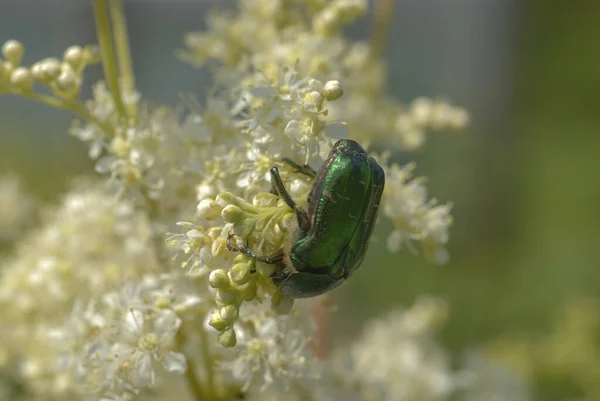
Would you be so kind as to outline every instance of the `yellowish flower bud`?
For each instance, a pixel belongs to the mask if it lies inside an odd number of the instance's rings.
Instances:
[[[257,207],[272,207],[276,205],[278,200],[278,196],[275,195],[270,193],[264,192],[260,192],[254,197],[253,201],[253,205]]]
[[[76,70],[81,66],[84,61],[84,54],[82,48],[78,46],[72,46],[65,50],[63,57],[64,61],[68,63]]]
[[[73,94],[77,89],[77,82],[75,76],[71,73],[67,71],[63,71],[56,80],[57,88],[62,92],[66,94]]]
[[[222,346],[227,347],[232,347],[236,345],[237,343],[235,332],[233,328],[229,328],[224,331],[220,333],[219,332],[218,339],[219,342]]]
[[[221,331],[225,330],[228,326],[228,325],[221,317],[221,315],[219,309],[214,309],[210,311],[209,320],[209,325],[216,329],[216,330]]]
[[[19,89],[23,90],[27,90],[31,89],[33,78],[31,71],[27,68],[23,67],[19,67],[12,71],[10,78],[10,81],[12,85]]]
[[[220,309],[220,316],[223,322],[224,322],[229,325],[232,325],[238,318],[239,314],[239,310],[237,306],[235,305],[230,305],[232,304],[225,306]]]
[[[259,274],[265,277],[269,277],[275,272],[276,266],[272,264],[268,264],[263,262],[257,261],[256,264],[256,269]]]
[[[248,282],[251,276],[250,267],[248,263],[237,263],[230,269],[229,274],[231,281],[235,284],[242,285]]]
[[[61,72],[61,64],[59,60],[51,58],[41,61],[41,67],[40,67],[44,82],[50,82],[58,78]]]
[[[235,302],[238,295],[236,292],[226,290],[221,288],[217,290],[217,293],[215,299],[217,305],[223,306],[232,304]]]
[[[340,81],[336,80],[332,80],[325,83],[324,90],[325,98],[329,101],[333,101],[339,99],[343,94],[343,89],[342,89]]]
[[[220,270],[215,270],[210,273],[209,278],[209,285],[214,288],[219,289],[224,288],[228,288],[229,286],[229,278],[225,272],[226,271]]]
[[[1,50],[4,58],[9,61],[15,66],[19,65],[22,59],[24,53],[24,49],[23,45],[19,42],[15,40],[9,40],[4,43]]]
[[[231,204],[224,207],[221,213],[221,216],[226,222],[231,223],[236,223],[245,217],[245,212],[239,207]]]
[[[210,199],[204,199],[198,204],[197,209],[198,214],[207,220],[213,220],[219,217],[221,213],[222,209],[214,200]]]

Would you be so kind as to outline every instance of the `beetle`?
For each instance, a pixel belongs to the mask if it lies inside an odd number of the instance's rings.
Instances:
[[[319,171],[315,172],[306,166],[302,167],[290,161],[286,161],[303,173],[314,177],[314,182],[309,192],[307,200],[308,210],[305,211],[298,207],[285,188],[277,167],[271,167],[270,172],[273,189],[295,213],[298,221],[298,230],[285,242],[281,250],[270,256],[257,255],[247,247],[236,247],[230,242],[234,234],[230,234],[227,241],[228,249],[235,252],[241,252],[261,262],[278,265],[271,278],[284,296],[292,298],[309,298],[325,293],[339,286],[359,268],[365,256],[376,219],[385,183],[385,174],[380,165],[355,141],[348,139],[342,139],[336,142]]]

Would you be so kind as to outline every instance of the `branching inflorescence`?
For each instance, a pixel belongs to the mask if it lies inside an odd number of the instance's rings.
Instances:
[[[316,360],[311,350],[321,332],[309,301],[296,304],[281,294],[271,278],[278,267],[228,249],[228,241],[262,255],[275,254],[298,228],[294,211],[272,191],[269,170],[275,165],[292,199],[302,208],[314,179],[296,167],[319,168],[336,140],[349,137],[367,147],[384,142],[388,148],[415,150],[423,145],[426,131],[463,129],[469,118],[464,110],[440,100],[420,98],[405,106],[386,96],[385,69],[372,44],[351,42],[343,38],[340,29],[366,12],[366,0],[240,0],[236,13],[211,14],[207,32],[189,34],[177,56],[195,66],[217,62],[213,91],[200,106],[191,101],[181,108],[158,107],[145,101],[135,87],[120,1],[94,0],[99,46],[69,47],[61,59],[50,58],[22,67],[23,45],[13,39],[3,44],[0,65],[0,93],[22,96],[73,112],[76,116],[69,133],[89,144],[89,153],[109,187],[90,181],[80,182],[43,221],[43,227],[27,234],[3,268],[0,292],[3,328],[0,361],[6,369],[16,368],[25,395],[45,399],[79,399],[126,400],[139,396],[171,399],[172,384],[163,373],[181,373],[193,400],[232,400],[244,393],[248,399],[350,399],[439,400],[467,386],[464,374],[452,373],[447,357],[431,336],[438,318],[420,321],[418,316],[438,316],[444,309],[441,301],[423,300],[411,311],[395,314],[366,328],[365,336],[346,352],[334,352],[329,359]],[[387,152],[376,157],[387,173],[380,217],[392,220],[394,228],[387,241],[391,252],[410,242],[421,243],[425,256],[437,264],[446,262],[450,206],[428,199],[423,179],[410,177],[415,165],[389,165]],[[91,100],[79,98],[86,67],[101,61],[106,80],[94,84]],[[424,352],[409,365],[396,365],[386,347],[395,340],[393,355],[406,359],[411,352]],[[402,386],[392,384],[398,375],[407,375]]]

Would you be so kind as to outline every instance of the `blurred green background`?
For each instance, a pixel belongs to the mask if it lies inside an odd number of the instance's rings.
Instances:
[[[394,256],[384,252],[386,223],[382,222],[377,240],[372,243],[366,264],[370,270],[362,270],[335,294],[341,306],[336,329],[342,336],[357,332],[365,319],[410,302],[423,293],[442,296],[450,302],[451,316],[443,334],[443,341],[454,350],[483,346],[503,333],[526,330],[541,336],[550,331],[555,312],[570,299],[600,294],[600,267],[598,252],[600,237],[600,107],[600,3],[580,0],[482,1],[475,0],[425,1],[414,0],[397,2],[388,50],[389,93],[407,102],[417,95],[444,96],[470,109],[473,123],[468,132],[432,134],[422,153],[394,155],[397,161],[417,160],[417,174],[429,176],[430,196],[454,203],[454,225],[449,246],[451,261],[447,266],[433,266],[406,251]],[[0,174],[18,172],[29,191],[47,203],[56,200],[74,176],[93,171],[84,146],[65,132],[71,116],[21,99],[0,96]],[[202,28],[208,1],[131,1],[126,4],[138,83],[144,95],[152,101],[174,104],[182,92],[196,93],[200,99],[209,82],[209,76],[178,62],[173,55],[185,32]],[[25,43],[27,64],[44,57],[60,54],[68,45],[94,42],[91,5],[78,1],[28,2],[0,1],[0,42],[13,37]],[[370,23],[365,17],[347,35],[364,39]],[[564,386],[543,399],[557,399]],[[97,67],[87,81],[93,82],[101,73]]]

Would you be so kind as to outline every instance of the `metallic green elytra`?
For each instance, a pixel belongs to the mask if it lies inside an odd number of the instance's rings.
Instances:
[[[304,173],[313,175],[315,179],[308,196],[308,211],[301,210],[291,198],[283,184],[277,168],[273,167],[270,171],[274,189],[295,212],[298,220],[298,229],[294,237],[285,248],[273,256],[258,256],[246,247],[234,247],[228,240],[228,248],[233,251],[243,252],[262,262],[276,264],[278,268],[271,277],[284,296],[295,298],[305,298],[319,295],[338,287],[361,265],[365,255],[376,218],[385,182],[384,171],[357,142],[347,139],[342,139],[335,144],[321,168],[317,173],[305,167],[300,167]]]

